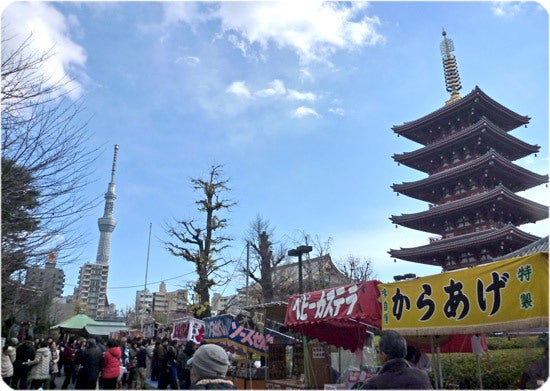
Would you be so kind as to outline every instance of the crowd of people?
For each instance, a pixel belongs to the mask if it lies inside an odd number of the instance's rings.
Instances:
[[[69,338],[67,343],[57,343],[51,338],[19,341],[15,338],[8,339],[2,348],[1,373],[3,381],[13,389],[56,389],[63,370],[64,380],[59,388],[89,389],[146,389],[148,381],[157,382],[157,389],[236,389],[235,385],[226,377],[230,365],[227,352],[220,346],[213,344],[203,344],[198,347],[193,341],[183,342],[166,338],[155,340],[145,338],[129,339],[123,337],[119,340],[109,339],[105,341],[92,338]],[[392,330],[382,331],[377,350],[381,367],[377,374],[364,382],[357,383],[353,389],[432,389],[428,374],[431,369],[429,362],[418,350],[411,348],[400,334]],[[543,357],[528,368],[522,376],[520,388],[537,388],[548,379],[548,349],[545,349]]]
[[[201,346],[194,367],[189,366],[198,346],[192,341],[184,342],[167,338],[156,340],[144,338],[131,339],[123,337],[118,340],[111,339],[77,338],[70,337],[66,343],[57,343],[51,338],[33,340],[29,339],[19,342],[15,337],[7,340],[2,349],[1,372],[3,381],[14,389],[97,389],[145,389],[147,382],[156,383],[158,389],[171,389],[210,388],[204,385],[216,384],[219,379],[223,388],[234,388],[233,383],[224,380],[229,367],[229,360],[224,350],[216,345]],[[61,383],[62,373],[65,379]],[[206,383],[199,382],[206,379]]]

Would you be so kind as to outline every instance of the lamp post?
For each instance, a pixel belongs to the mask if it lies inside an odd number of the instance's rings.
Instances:
[[[302,255],[308,253],[312,251],[312,246],[302,245],[294,249],[289,250],[288,252],[288,256],[297,256],[298,258],[298,276],[299,294],[303,293],[303,289],[302,266]]]
[[[406,273],[408,274],[401,275],[397,275],[393,277],[394,279],[394,281],[399,281],[403,280],[412,279],[416,278],[416,274],[410,273]]]

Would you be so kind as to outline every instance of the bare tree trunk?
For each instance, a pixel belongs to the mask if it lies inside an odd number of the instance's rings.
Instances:
[[[232,240],[219,232],[227,226],[227,219],[220,217],[220,213],[233,207],[235,203],[219,197],[225,192],[229,191],[227,185],[228,181],[221,178],[222,166],[212,165],[208,179],[191,179],[195,190],[203,191],[204,197],[196,201],[199,212],[203,213],[204,221],[202,225],[192,219],[179,221],[174,225],[166,227],[166,233],[176,240],[164,242],[166,249],[173,255],[195,264],[198,279],[194,286],[194,290],[198,297],[197,302],[192,307],[195,317],[204,318],[211,315],[210,300],[210,288],[215,285],[223,283],[224,278],[221,273],[221,269],[232,261],[226,261],[221,258],[221,252],[228,247],[227,242]]]

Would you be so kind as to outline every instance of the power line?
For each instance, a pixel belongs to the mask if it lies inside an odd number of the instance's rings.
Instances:
[[[239,262],[235,262],[235,268],[229,279],[228,283],[225,284],[221,294],[222,297],[225,292],[225,291],[229,284],[229,281],[232,281],[238,266],[239,266]],[[243,254],[246,248],[246,246],[245,246],[242,251],[240,256],[239,257],[238,261],[241,261]]]
[[[195,272],[190,272],[185,274],[170,278],[157,281],[151,282],[151,284],[154,284],[172,280],[187,276],[194,273]],[[125,286],[114,287],[110,287],[106,288],[109,290],[114,289],[127,289],[141,287],[144,285],[140,284],[139,285]],[[66,284],[64,285],[71,286],[76,286],[76,284]]]

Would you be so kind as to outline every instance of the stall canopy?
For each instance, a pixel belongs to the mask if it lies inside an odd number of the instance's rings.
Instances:
[[[242,353],[249,352],[259,353],[265,355],[268,349],[268,345],[273,342],[273,335],[268,332],[262,332],[246,328],[238,323],[233,315],[227,314],[204,319],[205,325],[204,341],[210,343],[216,343],[225,347],[229,350],[238,351]]]
[[[382,329],[395,329],[403,335],[439,335],[506,331],[548,326],[548,271],[548,251],[514,258],[416,279],[377,285],[381,295],[382,309]]]
[[[122,331],[126,331],[130,329],[126,326],[124,322],[102,322],[100,321],[95,324],[91,325],[86,325],[84,329],[87,333],[91,335],[104,336],[109,336],[114,333]]]
[[[84,314],[80,313],[71,317],[60,323],[51,327],[52,330],[58,328],[63,329],[80,330],[84,329],[87,325],[94,325],[98,323],[98,322],[88,316]]]
[[[51,327],[51,329],[57,329],[83,332],[92,335],[107,336],[114,332],[124,330],[128,330],[124,322],[114,321],[97,321],[82,313],[80,313],[58,324]]]
[[[293,296],[289,299],[285,320],[285,326],[290,329],[312,338],[353,351],[363,346],[368,328],[381,328],[381,308],[378,300],[379,294],[377,286],[381,281],[366,281],[339,287],[328,288],[324,290],[306,293]]]

